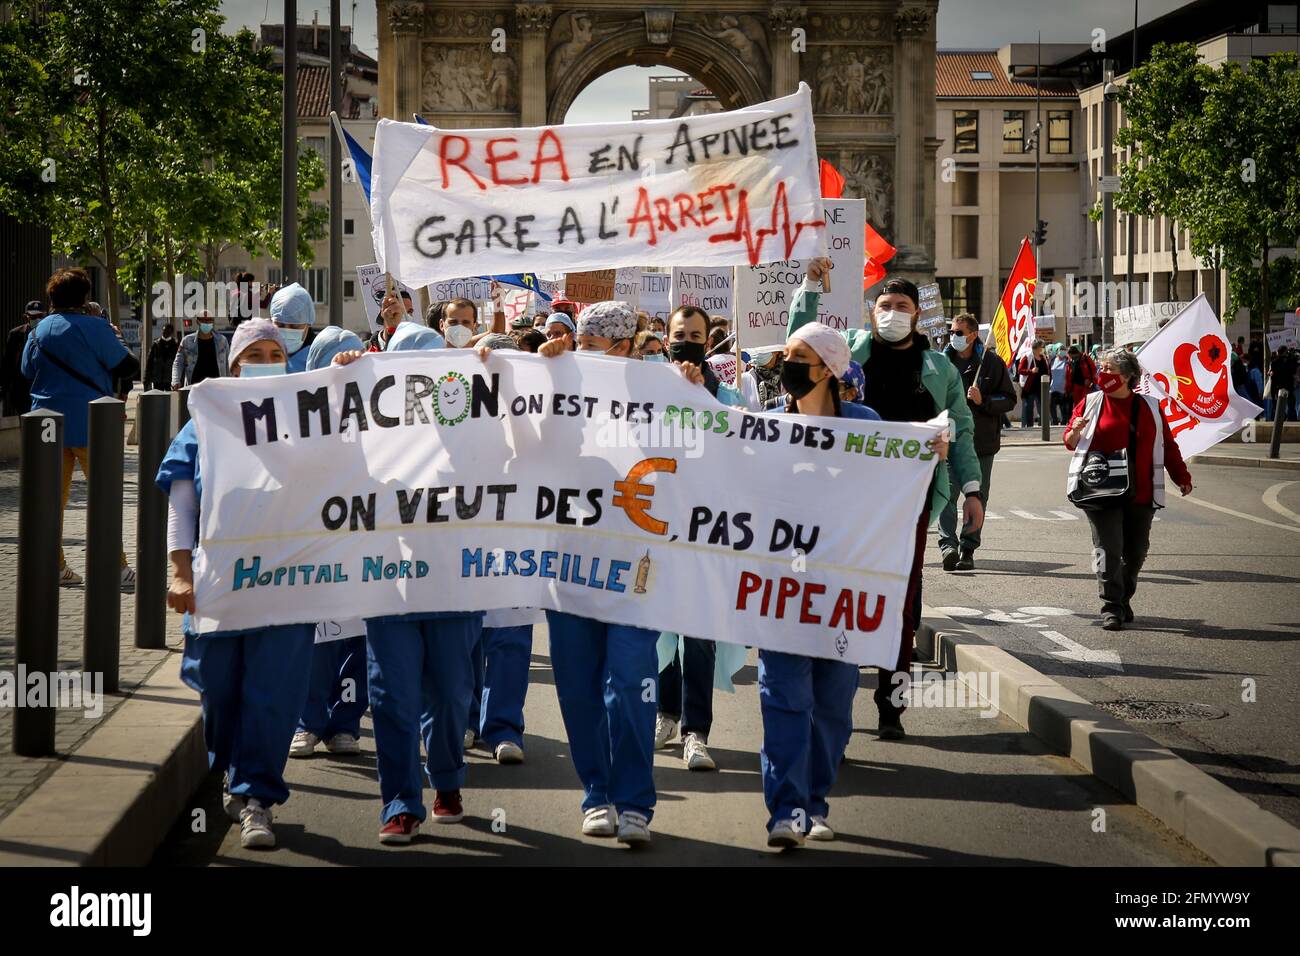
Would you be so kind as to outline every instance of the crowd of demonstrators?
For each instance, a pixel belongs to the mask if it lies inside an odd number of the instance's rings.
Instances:
[[[215,323],[209,312],[203,311],[198,319],[197,330],[186,335],[182,338],[176,353],[171,372],[171,388],[176,389],[197,384],[205,379],[230,376],[230,341],[223,335],[215,331]]]
[[[984,517],[980,467],[973,440],[973,420],[961,376],[952,362],[930,350],[927,338],[915,330],[920,310],[918,288],[907,279],[893,278],[886,280],[871,309],[870,328],[840,331],[850,348],[850,357],[861,365],[865,378],[863,402],[887,421],[926,421],[947,410],[956,430],[948,462],[956,482],[943,481],[940,468],[931,483],[928,509],[923,509],[916,526],[914,554],[903,611],[903,628],[899,659],[893,671],[880,670],[875,696],[881,739],[899,739],[905,735],[902,719],[915,633],[920,622],[922,577],[927,529],[939,517],[950,500],[953,483],[965,494],[962,508],[964,533],[980,528]],[[806,277],[796,293],[790,309],[787,339],[816,317],[821,292],[815,288],[830,268],[828,259],[811,259]],[[802,374],[802,368],[790,373],[783,366],[782,379],[789,394],[792,376]]]
[[[943,352],[959,372],[973,420],[973,442],[980,469],[979,491],[983,505],[988,504],[994,458],[1000,449],[1002,416],[1014,407],[1016,396],[1006,365],[995,350],[986,350],[978,335],[978,322],[972,313],[961,313],[951,320],[949,342]],[[958,536],[956,504],[959,490],[955,469],[949,468],[949,498],[939,518],[939,543],[945,571],[974,570],[974,554],[981,544],[981,526],[964,526]]]
[[[1044,376],[1050,377],[1050,367],[1044,352],[1045,344],[1040,338],[1032,341],[1030,354],[1022,355],[1017,365],[1018,378],[1021,389],[1021,428],[1032,428],[1035,424],[1035,410],[1037,407],[1040,418],[1047,411],[1038,407],[1041,403],[1041,382]]]
[[[61,413],[64,420],[61,507],[66,512],[75,467],[79,466],[84,477],[89,481],[89,401],[116,395],[116,381],[136,378],[140,364],[123,343],[119,334],[101,317],[86,313],[91,289],[90,277],[82,268],[56,270],[45,288],[50,312],[30,331],[21,359],[20,372],[30,383],[31,409],[45,409]],[[81,577],[67,565],[62,546],[60,550],[60,585],[68,586],[82,583]],[[121,583],[124,590],[134,591],[135,573],[121,553]]]
[[[1296,391],[1300,384],[1300,351],[1283,345],[1278,348],[1271,358],[1262,391],[1263,396],[1266,401],[1264,416],[1266,421],[1276,421],[1279,401],[1285,403],[1282,415],[1285,421],[1297,421],[1297,406]],[[1280,397],[1283,390],[1287,393],[1284,399]]]
[[[1073,501],[1083,507],[1091,529],[1101,608],[1101,627],[1114,632],[1135,619],[1131,603],[1149,547],[1150,530],[1155,510],[1164,507],[1164,471],[1168,472],[1184,496],[1192,491],[1192,479],[1155,398],[1133,392],[1143,373],[1134,353],[1119,348],[1104,355],[1097,374],[1098,390],[1077,403],[1062,441],[1074,453],[1069,466],[1067,490]],[[1102,471],[1108,476],[1123,475],[1115,484],[1118,494],[1081,501],[1074,497],[1084,487],[1096,482],[1093,476]]]
[[[22,415],[31,410],[31,383],[22,372],[22,358],[31,331],[46,314],[46,310],[40,300],[32,300],[24,307],[23,322],[14,327],[8,335],[0,365],[0,389],[3,405],[2,412],[4,416]]]

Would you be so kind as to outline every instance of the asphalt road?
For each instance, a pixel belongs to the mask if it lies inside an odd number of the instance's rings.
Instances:
[[[1037,447],[1005,447],[995,463],[986,529],[974,572],[944,573],[932,535],[925,574],[924,604],[950,615],[952,622],[991,640],[1092,702],[1159,701],[1203,706],[1177,724],[1137,721],[1130,706],[1121,715],[1185,758],[1293,824],[1300,825],[1300,487],[1300,472],[1192,464],[1195,491],[1184,500],[1174,488],[1153,526],[1150,551],[1133,604],[1136,620],[1122,632],[1101,631],[1088,522],[1063,499],[1068,452],[1056,444]]]

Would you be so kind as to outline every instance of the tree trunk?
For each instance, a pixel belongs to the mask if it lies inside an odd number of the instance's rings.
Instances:
[[[1168,226],[1171,252],[1171,270],[1167,290],[1167,301],[1173,302],[1178,301],[1177,294],[1177,286],[1179,274],[1178,265],[1178,252],[1175,220],[1170,216],[1167,220]]]
[[[115,326],[119,326],[118,283],[116,272],[118,256],[116,246],[111,191],[109,183],[105,140],[108,120],[106,109],[101,105],[97,113],[96,143],[100,206],[103,226],[105,254],[104,259],[104,268],[108,292],[108,309],[110,320]]]
[[[1265,364],[1266,372],[1270,364],[1268,343],[1269,321],[1272,309],[1269,285],[1269,258],[1270,246],[1267,236],[1262,243],[1262,261],[1260,278],[1261,282],[1261,304],[1263,313],[1262,318]]]

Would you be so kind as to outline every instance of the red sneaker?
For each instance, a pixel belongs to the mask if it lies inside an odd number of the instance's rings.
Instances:
[[[436,791],[433,809],[433,817],[436,822],[442,824],[452,824],[460,822],[464,816],[460,790],[453,791]]]
[[[385,823],[379,834],[379,840],[382,844],[403,845],[411,843],[414,836],[418,833],[420,822],[415,815],[407,813],[400,813]]]

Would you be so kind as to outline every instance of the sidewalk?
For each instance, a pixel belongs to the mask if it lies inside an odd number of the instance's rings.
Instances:
[[[1300,443],[1281,443],[1279,458],[1275,460],[1268,457],[1270,445],[1263,443],[1250,443],[1222,442],[1203,453],[1192,457],[1188,463],[1195,465],[1218,465],[1267,468],[1300,471]]]

